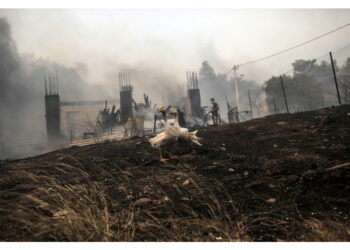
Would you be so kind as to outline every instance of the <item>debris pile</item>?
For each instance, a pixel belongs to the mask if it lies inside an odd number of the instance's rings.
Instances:
[[[177,157],[165,163],[159,162],[157,151],[151,148],[146,138],[120,142],[109,142],[83,147],[75,147],[27,159],[0,163],[0,240],[5,241],[350,241],[350,235],[350,105],[294,114],[280,114],[252,120],[243,123],[209,127],[199,130],[198,135],[204,138],[202,147],[179,143],[171,152]]]

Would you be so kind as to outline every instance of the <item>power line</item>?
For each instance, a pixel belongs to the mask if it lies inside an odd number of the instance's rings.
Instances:
[[[349,46],[350,48],[350,44],[346,45],[346,46],[339,49],[331,53],[335,54],[343,50],[344,49],[348,48]],[[327,52],[327,54],[328,54],[328,53]]]
[[[236,65],[239,66],[243,66],[257,62],[262,61],[267,59],[281,54],[297,48],[302,46],[319,39],[331,34],[344,28],[350,25],[350,23],[348,23],[335,29],[326,33],[316,37],[312,39],[302,43],[289,48],[264,57],[250,61],[240,64]],[[232,70],[231,68],[230,72]]]
[[[324,54],[323,54],[316,58],[314,58],[315,62],[318,61],[319,63],[319,59],[324,58],[326,56],[328,57],[329,56],[329,52],[328,52]],[[349,44],[345,46],[340,48],[337,50],[331,53],[335,54],[349,47],[350,47],[350,44]],[[290,68],[289,70],[283,73],[282,74],[282,75],[287,74],[293,71],[294,69],[295,68]]]

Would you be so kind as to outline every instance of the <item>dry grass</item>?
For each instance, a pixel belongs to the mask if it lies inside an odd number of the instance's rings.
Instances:
[[[145,240],[189,241],[208,240],[239,240],[239,225],[233,221],[227,209],[211,191],[211,189],[202,184],[196,175],[178,171],[174,175],[146,176],[140,178],[138,186],[144,190],[135,190],[135,184],[130,179],[135,175],[144,175],[141,170],[120,170],[110,173],[98,164],[108,163],[106,159],[96,159],[96,162],[83,162],[69,155],[61,155],[54,164],[47,162],[28,164],[21,162],[11,166],[3,166],[1,170],[6,170],[7,174],[1,176],[0,181],[2,186],[1,197],[1,222],[2,240],[65,241],[106,241],[115,240],[122,241]],[[111,197],[88,172],[89,167],[94,168],[94,172],[99,173],[99,178],[107,181],[110,177],[116,183],[112,187],[118,197]],[[174,184],[173,176],[186,180],[180,184]],[[138,202],[136,196],[142,197],[146,196],[151,197],[142,202]],[[220,188],[219,182],[214,187]],[[178,198],[183,203],[178,203]]]
[[[0,177],[1,189],[0,213],[2,234],[1,239],[7,241],[45,241],[248,241],[253,240],[251,235],[255,235],[254,240],[260,240],[256,235],[262,234],[261,240],[268,238],[279,240],[334,241],[349,241],[349,226],[335,221],[310,219],[302,221],[290,220],[277,211],[254,213],[247,216],[239,212],[234,201],[220,181],[208,182],[193,172],[177,167],[175,172],[168,164],[169,170],[152,170],[153,174],[145,173],[145,169],[133,168],[122,169],[103,158],[96,158],[92,161],[83,161],[70,155],[60,154],[54,163],[49,161],[19,162],[14,165],[6,165],[1,168],[7,172]],[[299,236],[291,231],[294,228],[303,229],[304,233]]]
[[[180,157],[162,165],[158,160],[156,152],[146,143],[141,140],[98,144],[94,146],[77,147],[34,158],[12,162],[0,162],[0,240],[5,241],[349,241],[350,200],[348,195],[350,175],[349,143],[350,139],[349,121],[344,110],[333,115],[336,122],[324,126],[313,120],[318,114],[299,114],[294,125],[290,114],[287,126],[275,125],[279,121],[287,120],[284,115],[254,120],[245,124],[202,129],[200,137],[207,138],[203,147],[197,148],[182,145],[174,150]],[[319,134],[312,134],[307,130],[311,123],[320,130]],[[334,131],[340,131],[338,137],[334,137]],[[254,130],[243,129],[254,126]],[[304,124],[305,119],[311,120]]]
[[[314,219],[309,219],[305,221],[305,225],[308,230],[304,235],[303,238],[306,241],[329,241],[333,242],[338,241],[350,241],[350,224],[347,222],[343,222],[335,220],[331,220],[327,219],[321,220],[313,218]]]

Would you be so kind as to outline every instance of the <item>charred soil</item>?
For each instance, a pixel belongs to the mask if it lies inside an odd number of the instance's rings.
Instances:
[[[127,141],[109,142],[83,147],[75,147],[23,160],[0,162],[0,240],[5,241],[350,241],[350,105],[294,114],[279,114],[251,120],[243,123],[208,127],[199,130],[198,135],[204,139],[202,147],[192,146],[180,141],[172,150],[177,157],[163,163],[159,162],[157,151],[151,148],[146,138]]]

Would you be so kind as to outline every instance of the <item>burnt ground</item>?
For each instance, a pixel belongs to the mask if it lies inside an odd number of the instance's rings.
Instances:
[[[84,147],[76,147],[22,160],[0,162],[0,240],[5,241],[350,241],[350,105],[344,106],[294,114],[280,114],[252,120],[247,122],[200,129],[198,135],[204,138],[203,147],[193,146],[180,142],[172,151],[179,157],[164,163],[159,162],[157,150],[152,149],[145,138],[121,142],[110,142]]]

